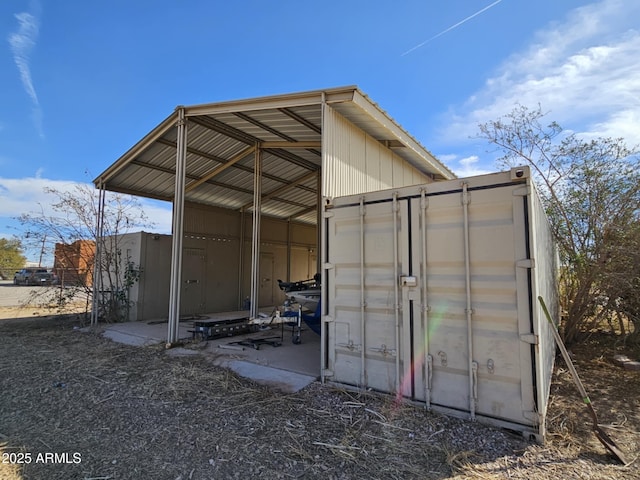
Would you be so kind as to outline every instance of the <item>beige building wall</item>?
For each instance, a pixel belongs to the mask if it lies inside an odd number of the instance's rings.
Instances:
[[[433,182],[431,178],[414,167],[396,154],[388,147],[347,120],[334,109],[325,105],[323,157],[324,165],[322,195],[332,198]]]
[[[185,230],[183,244],[183,272],[181,280],[181,316],[238,310],[244,308],[244,299],[250,295],[251,261],[251,215],[245,215],[245,230],[243,239],[240,234],[241,214],[235,211],[198,205],[186,205],[185,210]],[[315,226],[263,217],[261,223],[261,306],[270,306],[282,302],[285,297],[278,287],[277,280],[301,280],[313,277],[315,273],[317,251]],[[123,269],[127,260],[141,269],[140,280],[129,289],[130,302],[129,321],[137,321],[167,318],[171,264],[171,236],[142,232],[123,235],[119,243],[122,253]],[[241,240],[244,246],[241,250]]]

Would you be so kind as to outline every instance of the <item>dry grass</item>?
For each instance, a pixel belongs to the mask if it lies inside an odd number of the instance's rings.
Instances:
[[[185,358],[170,357],[162,348],[124,346],[74,329],[74,319],[47,318],[22,321],[0,321],[0,447],[4,452],[57,453],[81,453],[81,463],[57,464],[32,463],[21,467],[0,463],[0,479],[122,479],[147,478],[176,480],[220,478],[424,479],[467,478],[492,479],[640,479],[637,463],[626,467],[614,464],[591,433],[588,419],[562,363],[554,378],[548,424],[550,432],[548,445],[535,445],[505,431],[426,412],[422,408],[397,402],[392,398],[364,392],[352,392],[315,384],[297,394],[282,394],[215,367],[202,355]],[[619,370],[604,359],[591,359],[585,351],[575,350],[583,380],[605,425],[612,424],[611,436],[633,457],[640,452],[637,433],[640,428],[640,373]]]

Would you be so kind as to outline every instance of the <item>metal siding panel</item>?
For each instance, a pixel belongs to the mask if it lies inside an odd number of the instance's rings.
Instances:
[[[534,184],[530,184],[531,194],[529,198],[530,214],[532,226],[532,254],[535,260],[533,289],[532,296],[535,303],[534,314],[534,333],[541,339],[536,351],[537,357],[536,373],[538,386],[537,409],[543,417],[540,433],[541,437],[545,435],[544,425],[547,409],[556,350],[556,345],[551,326],[542,311],[537,299],[538,295],[542,296],[547,304],[554,319],[559,322],[559,306],[557,276],[558,268],[558,257],[552,231],[540,199],[536,193]]]
[[[337,197],[370,192],[392,187],[397,188],[417,184],[416,175],[420,175],[421,182],[426,182],[428,178],[399,156],[394,153],[372,137],[343,117],[330,107],[326,107],[325,124],[325,156],[324,161],[325,171],[323,187],[323,196]]]

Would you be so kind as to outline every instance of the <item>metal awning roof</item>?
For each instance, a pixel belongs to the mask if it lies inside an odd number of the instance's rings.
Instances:
[[[188,122],[185,201],[226,208],[250,211],[253,203],[254,162],[255,148],[259,144],[263,153],[261,214],[311,223],[316,223],[317,195],[322,162],[322,106],[325,102],[366,133],[391,148],[396,154],[435,179],[450,179],[456,176],[355,86],[336,88],[217,103],[179,107],[169,116],[94,180],[95,185],[110,191],[169,201],[173,200],[175,183],[178,109],[183,109]]]

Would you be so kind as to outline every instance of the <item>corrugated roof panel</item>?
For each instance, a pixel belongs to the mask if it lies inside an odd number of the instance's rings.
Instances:
[[[396,145],[388,145],[397,156],[407,161],[423,172],[431,171],[445,177],[448,171],[382,110],[355,87],[333,89],[186,107],[187,120],[186,199],[198,203],[234,208],[250,205],[253,200],[253,182],[254,152],[249,152],[238,161],[237,156],[253,146],[255,141],[280,143],[263,152],[263,213],[285,218],[296,214],[299,221],[316,222],[318,177],[312,173],[322,166],[321,148],[322,100],[373,139],[394,141]],[[176,155],[178,113],[172,113],[95,180],[96,185],[105,181],[105,188],[159,198],[173,198]],[[343,161],[328,166],[323,175],[330,182],[339,177],[341,184],[367,182],[366,189],[372,189],[369,171],[362,171],[352,179],[346,178],[353,173]],[[371,162],[365,165],[357,159],[363,153],[340,144],[333,147],[346,154],[351,169],[375,167]],[[315,142],[318,146],[300,148],[283,146],[282,141]],[[380,170],[387,167],[385,158],[380,157]],[[238,162],[224,167],[231,159]]]
[[[281,138],[290,137],[297,141],[306,140],[315,140],[320,141],[320,133],[314,131],[304,124],[288,115],[277,110],[272,111],[247,112],[245,115],[255,121],[265,125],[279,133],[282,134]]]
[[[240,118],[235,115],[230,114],[228,115],[215,116],[217,120],[221,121],[233,129],[238,130],[260,141],[277,141],[282,140],[282,137],[251,123],[244,119]]]

